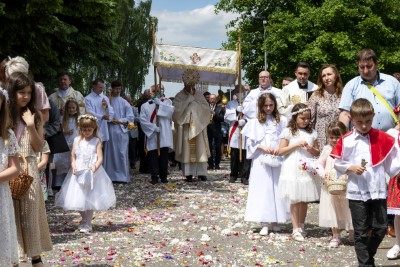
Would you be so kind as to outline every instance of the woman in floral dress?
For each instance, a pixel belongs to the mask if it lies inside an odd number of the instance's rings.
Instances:
[[[311,116],[314,127],[317,130],[319,146],[321,148],[326,145],[326,128],[330,122],[338,120],[339,114],[340,112],[338,108],[339,105],[343,87],[342,79],[338,70],[333,64],[326,64],[320,68],[317,82],[318,88],[312,95],[309,100],[308,105],[311,110]]]

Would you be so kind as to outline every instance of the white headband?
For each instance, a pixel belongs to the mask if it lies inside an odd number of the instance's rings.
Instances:
[[[78,122],[82,119],[89,119],[96,122],[97,123],[98,121],[96,117],[92,115],[88,114],[84,114],[79,116],[78,117]]]
[[[291,113],[292,116],[297,115],[297,114],[302,113],[306,111],[310,111],[312,110],[308,107],[304,108],[303,108],[297,111]]]

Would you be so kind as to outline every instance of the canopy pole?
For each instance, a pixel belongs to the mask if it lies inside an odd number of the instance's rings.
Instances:
[[[152,58],[154,69],[154,90],[160,90],[160,86],[158,89],[157,78],[157,67],[154,63],[155,53],[156,40],[155,35],[155,17],[152,17],[152,35],[153,53]],[[158,156],[160,156],[160,134],[161,133],[157,132],[157,146]],[[160,116],[156,115],[156,126],[159,127],[159,117]],[[156,110],[156,114],[158,113],[158,109],[159,107],[157,104],[155,108]]]
[[[237,46],[238,58],[237,69],[238,67],[237,73],[238,71],[238,76],[239,94],[239,106],[242,106],[242,100],[243,102],[242,95],[242,88],[241,69],[241,32],[239,27],[238,32],[238,41]],[[242,161],[242,146],[243,140],[241,132],[242,128],[242,126],[239,126],[239,159],[241,163]],[[238,120],[242,119],[243,115],[243,114],[241,111],[238,116]]]

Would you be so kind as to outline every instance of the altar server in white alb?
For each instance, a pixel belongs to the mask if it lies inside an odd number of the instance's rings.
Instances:
[[[278,193],[278,184],[281,168],[281,157],[276,156],[279,146],[279,137],[287,125],[287,119],[279,114],[276,99],[274,95],[270,93],[261,94],[257,102],[258,110],[258,117],[249,121],[243,129],[242,133],[246,138],[247,157],[252,159],[249,189],[245,215],[245,221],[251,221],[260,222],[262,227],[259,235],[267,235],[269,230],[276,231],[281,231],[277,223],[285,223],[290,219],[289,208],[289,203],[281,199]]]
[[[240,162],[239,137],[239,133],[241,129],[245,124],[245,120],[241,117],[241,113],[237,112],[237,108],[239,105],[238,100],[239,96],[235,94],[237,98],[232,100],[227,103],[226,110],[224,118],[226,122],[230,124],[228,135],[228,146],[230,150],[230,164],[231,170],[229,182],[234,184],[240,175],[242,184],[248,185],[248,181],[250,170],[251,160],[246,159],[245,136],[242,136],[241,146],[242,148],[242,159]],[[239,91],[239,85],[235,85],[235,91]]]
[[[167,183],[167,173],[168,169],[169,149],[173,147],[172,122],[172,115],[174,111],[174,107],[171,100],[162,96],[164,92],[160,92],[159,86],[152,86],[150,90],[151,94],[151,99],[142,105],[140,115],[140,122],[142,129],[145,134],[146,138],[145,142],[148,153],[150,171],[152,184],[157,184],[160,178],[162,183]],[[160,145],[158,149],[158,141]]]
[[[112,119],[108,124],[109,140],[105,143],[104,154],[104,161],[103,166],[113,182],[119,182],[126,183],[130,182],[129,163],[128,151],[129,143],[129,125],[132,125],[134,120],[134,115],[131,107],[127,101],[123,98],[120,95],[122,88],[122,82],[116,80],[111,83],[111,91],[110,104],[114,112],[114,115]]]
[[[86,111],[87,113],[91,114],[97,118],[98,122],[98,130],[99,136],[102,142],[103,142],[103,148],[105,143],[109,140],[108,123],[113,117],[114,113],[113,109],[110,105],[108,97],[103,93],[104,87],[104,80],[97,78],[92,83],[92,92],[85,97]]]

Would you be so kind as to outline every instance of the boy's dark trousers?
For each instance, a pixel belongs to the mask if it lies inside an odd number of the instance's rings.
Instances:
[[[230,176],[236,178],[240,175],[241,179],[248,179],[250,174],[251,161],[250,159],[246,159],[246,150],[242,148],[242,162],[240,162],[239,155],[240,153],[239,148],[229,148],[231,149],[230,153],[231,157],[230,161],[231,171]]]
[[[129,143],[128,154],[130,166],[131,168],[135,168],[135,164],[137,159],[137,138],[133,138],[129,137]]]
[[[355,250],[360,267],[375,266],[374,257],[378,248],[386,233],[387,225],[387,212],[386,199],[375,199],[366,201],[354,200],[349,200],[349,206],[351,213],[354,230]]]
[[[149,167],[152,181],[156,183],[157,182],[159,177],[163,183],[167,182],[168,166],[169,153],[169,148],[167,147],[162,147],[164,148],[160,148],[160,155],[158,155],[158,151],[157,149],[149,151],[147,156],[149,160]]]

